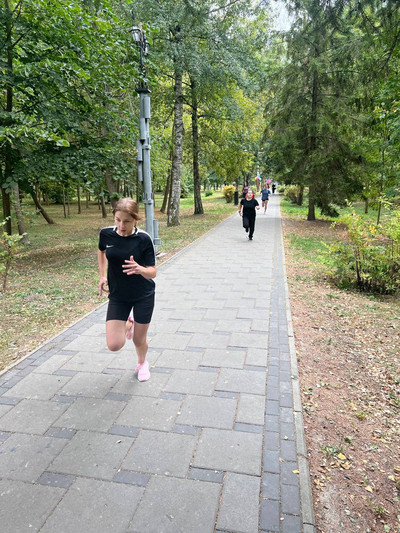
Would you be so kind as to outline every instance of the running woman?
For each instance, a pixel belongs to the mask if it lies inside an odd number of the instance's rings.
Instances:
[[[104,292],[108,293],[109,302],[106,319],[106,338],[108,348],[112,351],[117,351],[123,347],[127,338],[133,338],[138,360],[136,370],[139,381],[145,381],[150,378],[149,365],[146,357],[148,349],[147,334],[154,307],[155,289],[155,283],[152,279],[156,277],[155,254],[154,247],[150,236],[136,226],[140,217],[137,203],[129,198],[122,198],[116,204],[113,210],[115,225],[110,227],[103,228],[100,232],[98,250],[98,263],[100,275],[100,280],[98,286],[100,297]],[[133,309],[133,322],[127,321]]]
[[[249,188],[245,198],[241,200],[238,211],[240,216],[243,216],[243,226],[249,234],[249,240],[252,240],[254,232],[256,215],[256,209],[259,210],[260,209],[258,201],[254,197],[253,191]],[[243,213],[241,212],[243,208]]]

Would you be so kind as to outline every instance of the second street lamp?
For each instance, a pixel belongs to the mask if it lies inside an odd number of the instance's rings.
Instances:
[[[161,240],[158,237],[158,221],[154,217],[154,203],[152,193],[150,155],[150,151],[151,147],[150,142],[149,126],[150,112],[150,96],[151,92],[146,82],[141,81],[136,90],[140,98],[139,132],[139,139],[136,143],[137,151],[138,178],[143,184],[143,202],[145,206],[146,224],[146,232],[150,235],[157,253],[157,245],[161,244]],[[138,27],[131,27],[130,32],[135,43],[138,46],[140,54],[140,68],[143,79],[145,72],[144,57],[147,56],[149,44],[142,29]]]

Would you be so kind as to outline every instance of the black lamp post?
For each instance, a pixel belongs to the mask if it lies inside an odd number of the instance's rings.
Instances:
[[[151,115],[150,110],[150,96],[151,92],[146,82],[140,82],[136,90],[140,97],[139,137],[139,139],[136,143],[137,151],[138,177],[139,181],[143,182],[143,202],[145,206],[146,224],[146,231],[150,236],[157,252],[157,245],[161,244],[161,240],[158,237],[158,220],[154,218],[154,203],[152,195],[150,156],[150,149],[149,120]],[[148,56],[149,44],[142,28],[134,26],[130,30],[134,43],[138,46],[140,53],[140,72],[145,75],[144,57]]]

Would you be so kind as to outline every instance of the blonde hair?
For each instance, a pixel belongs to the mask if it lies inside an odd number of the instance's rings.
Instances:
[[[141,218],[139,215],[139,208],[137,202],[130,198],[122,198],[117,201],[114,207],[112,213],[113,211],[114,216],[116,212],[120,211],[124,212],[128,214],[136,221],[141,220]]]

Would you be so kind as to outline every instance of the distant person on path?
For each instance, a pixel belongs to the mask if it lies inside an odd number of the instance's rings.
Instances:
[[[145,381],[150,378],[149,365],[146,359],[148,349],[147,334],[154,307],[155,289],[155,283],[152,279],[156,277],[155,254],[154,247],[150,236],[145,232],[137,228],[137,223],[140,218],[137,202],[129,198],[122,198],[116,204],[113,210],[115,225],[110,227],[103,228],[100,232],[98,250],[98,263],[100,275],[100,280],[98,285],[100,297],[104,291],[109,294],[109,301],[106,320],[106,336],[108,348],[112,351],[117,351],[123,347],[127,338],[132,339],[135,345],[138,361],[136,369],[139,381]],[[128,321],[133,308],[133,317]]]
[[[248,189],[249,191],[249,187],[246,183],[243,187],[242,192],[242,198],[245,198],[247,194]]]
[[[266,212],[268,204],[269,196],[271,193],[270,187],[269,184],[265,184],[261,192],[262,207],[264,208],[264,213]]]
[[[272,185],[271,189],[272,187],[272,193],[274,194],[276,189],[276,185],[273,181]]]
[[[238,211],[239,215],[243,217],[243,226],[245,229],[245,231],[249,233],[249,240],[253,240],[254,228],[255,230],[256,209],[259,210],[260,209],[258,201],[254,197],[253,192],[249,187],[245,198],[241,200]]]

